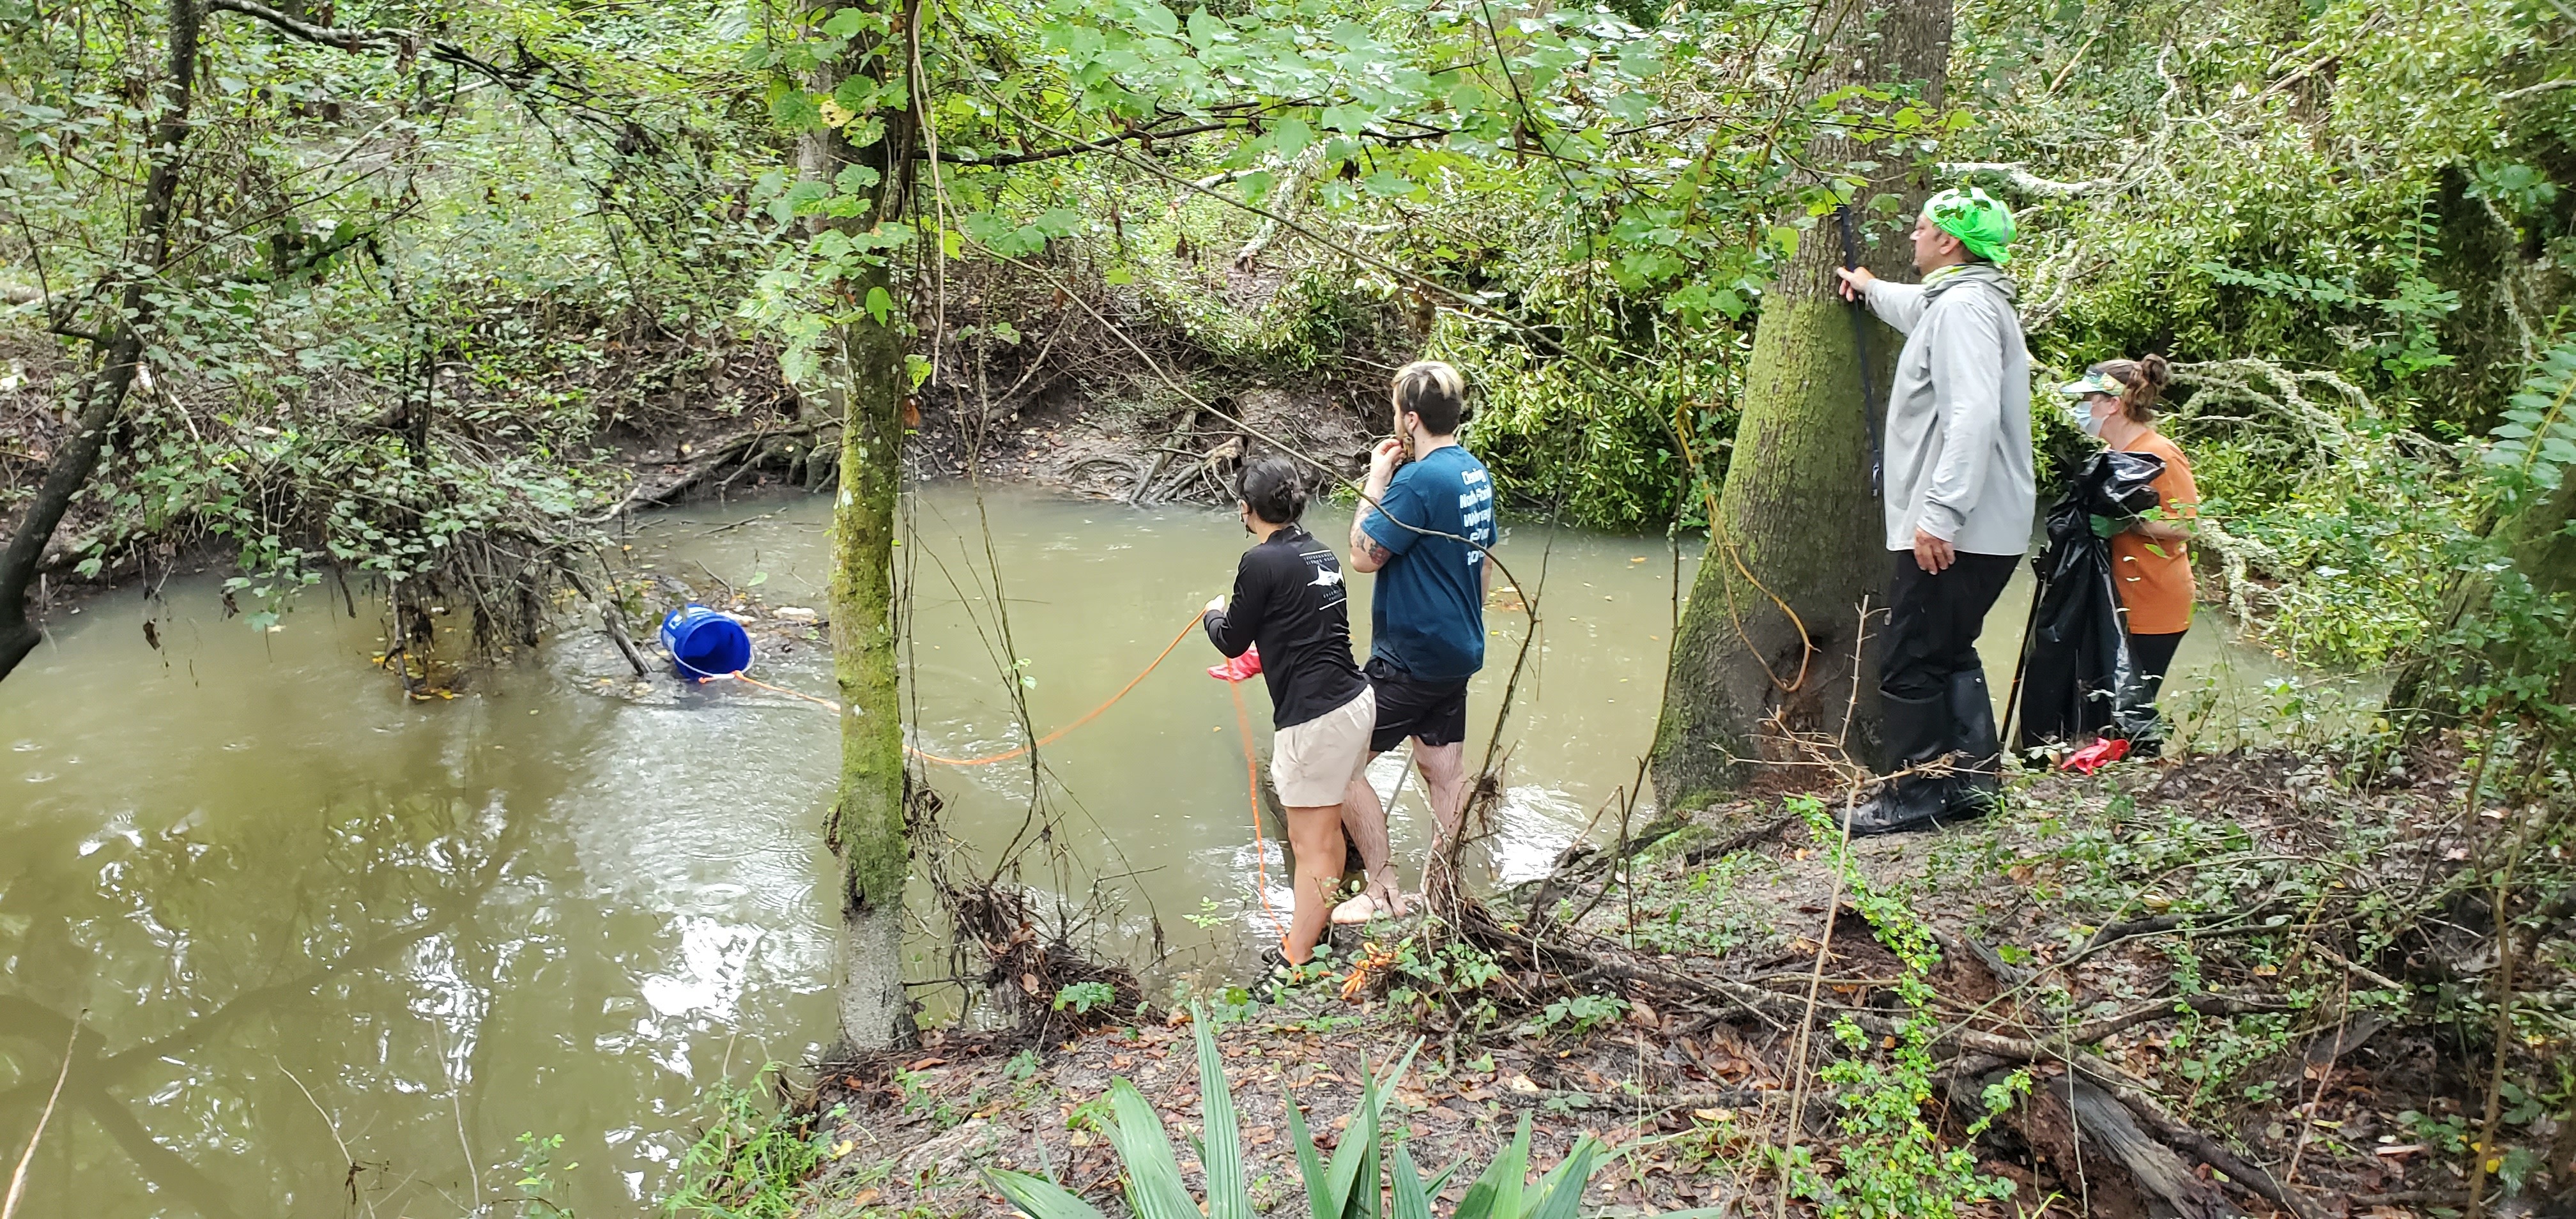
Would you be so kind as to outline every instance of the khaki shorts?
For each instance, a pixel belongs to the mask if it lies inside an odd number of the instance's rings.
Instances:
[[[1351,782],[1367,763],[1369,740],[1376,716],[1374,690],[1366,688],[1343,705],[1319,717],[1276,732],[1269,773],[1283,805],[1294,809],[1340,805]]]

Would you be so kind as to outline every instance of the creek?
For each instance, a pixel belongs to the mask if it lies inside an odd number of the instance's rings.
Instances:
[[[157,602],[129,589],[55,617],[49,640],[0,691],[0,1150],[15,1164],[78,1022],[68,1081],[31,1171],[24,1215],[459,1216],[525,1195],[522,1135],[553,1136],[551,1199],[587,1216],[636,1212],[697,1128],[695,1100],[710,1083],[816,1059],[831,1031],[828,861],[819,831],[838,757],[834,718],[806,701],[754,687],[634,678],[593,630],[575,622],[536,654],[481,670],[458,697],[411,703],[372,658],[384,648],[375,611],[317,591],[264,634],[222,614],[216,576],[173,579]],[[1255,850],[1235,708],[1203,639],[1188,638],[1124,700],[1028,762],[930,770],[955,868],[991,871],[1010,842],[1043,834],[1018,876],[1098,915],[1086,932],[1100,953],[1151,967],[1148,993],[1236,978],[1263,940],[1259,875],[1282,912],[1289,901],[1277,840]],[[1016,744],[1014,686],[1040,733],[1074,720],[1131,679],[1230,577],[1244,540],[1230,514],[1119,505],[946,484],[914,493],[902,562],[912,585],[908,712],[924,751],[964,758]],[[1696,560],[1661,541],[1518,525],[1500,551],[1522,579],[1542,585],[1549,623],[1503,740],[1512,753],[1490,864],[1507,880],[1538,874],[1634,777],[1653,728],[1677,572],[1686,583]],[[629,561],[713,591],[719,579],[770,607],[825,607],[827,499],[802,497],[662,512],[629,537]],[[2196,684],[2251,703],[2286,667],[2205,627],[2186,640],[2169,705]],[[829,696],[830,662],[820,644],[765,635],[757,677],[783,688]],[[1479,756],[1522,619],[1494,612],[1489,665],[1470,704]],[[1997,607],[1985,651],[2003,688],[2027,589]],[[1417,862],[1428,819],[1413,781],[1396,811],[1397,850]],[[1258,749],[1267,750],[1268,701],[1255,682],[1243,691]],[[1309,523],[1338,550],[1347,516],[1319,506]],[[932,980],[951,968],[926,940],[908,972]],[[1352,617],[1365,649],[1367,578],[1354,578]],[[1391,754],[1371,773],[1383,793],[1402,764]],[[933,1010],[955,1010],[956,990],[927,986]]]

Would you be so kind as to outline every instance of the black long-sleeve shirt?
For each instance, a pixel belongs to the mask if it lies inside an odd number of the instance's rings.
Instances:
[[[1230,658],[1258,644],[1264,677],[1274,703],[1274,727],[1284,729],[1316,718],[1342,706],[1365,689],[1366,680],[1352,658],[1346,595],[1341,568],[1334,553],[1301,528],[1290,525],[1246,551],[1240,560],[1231,603],[1226,609],[1209,611],[1203,620],[1209,639]]]

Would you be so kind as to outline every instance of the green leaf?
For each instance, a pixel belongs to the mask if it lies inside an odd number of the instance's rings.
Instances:
[[[839,9],[820,26],[821,31],[836,38],[849,39],[860,33],[867,16],[864,10],[855,7]]]
[[[1467,1189],[1450,1219],[1520,1219],[1522,1183],[1526,1174],[1531,1132],[1531,1117],[1523,1114],[1514,1140]]]
[[[1405,1142],[1398,1142],[1392,1153],[1392,1197],[1391,1219],[1432,1219],[1429,1198],[1430,1191],[1410,1155]]]
[[[1582,1195],[1602,1148],[1597,1140],[1588,1135],[1581,1138],[1565,1160],[1543,1177],[1537,1187],[1539,1195],[1535,1209],[1530,1212],[1530,1219],[1574,1219]]]
[[[1309,1219],[1340,1219],[1340,1202],[1331,1197],[1329,1179],[1305,1121],[1293,1095],[1282,1092],[1292,1136],[1292,1142],[1309,1206]]]
[[[844,168],[834,179],[834,186],[840,193],[852,195],[862,194],[881,181],[881,174],[875,167],[862,164],[853,164]]]
[[[1253,1219],[1254,1214],[1245,1182],[1237,1114],[1213,1032],[1204,1012],[1194,1004],[1192,1010],[1198,1053],[1203,1126],[1202,1162],[1207,1189],[1207,1219]]]
[[[1315,132],[1306,122],[1294,117],[1281,119],[1270,131],[1273,145],[1282,160],[1292,160],[1312,144],[1315,138]]]
[[[1148,33],[1164,37],[1174,36],[1180,29],[1179,18],[1168,8],[1151,0],[1147,0],[1135,9],[1134,18],[1136,26]]]
[[[1204,53],[1221,41],[1232,41],[1232,33],[1225,23],[1201,9],[1192,13],[1186,20],[1187,35],[1192,44]]]
[[[1372,120],[1370,112],[1358,106],[1343,103],[1327,107],[1319,116],[1319,124],[1327,129],[1356,134],[1365,130]]]
[[[1070,1192],[1042,1178],[1009,1170],[991,1169],[985,1172],[985,1179],[1023,1214],[1034,1219],[1106,1219],[1100,1212]]]
[[[1159,1116],[1132,1083],[1122,1078],[1111,1082],[1110,1097],[1115,1119],[1108,1133],[1129,1176],[1130,1201],[1139,1219],[1202,1219],[1201,1212],[1184,1187],[1176,1159]]]
[[[1411,197],[1421,189],[1412,180],[1388,170],[1379,170],[1364,179],[1361,185],[1371,194],[1388,198]]]
[[[821,121],[820,111],[811,95],[800,89],[782,88],[773,92],[770,101],[773,120],[779,127],[792,131],[806,131]]]
[[[757,571],[745,583],[745,587],[756,587],[765,583],[769,577],[765,571]]]
[[[886,326],[894,305],[893,299],[883,286],[870,287],[865,298],[864,307],[879,326]]]

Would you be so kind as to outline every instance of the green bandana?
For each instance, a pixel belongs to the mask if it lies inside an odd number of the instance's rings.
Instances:
[[[1937,227],[1955,237],[1973,254],[1998,266],[2009,264],[2009,246],[2015,236],[2015,224],[2008,208],[1981,189],[1972,187],[1943,190],[1927,201],[1924,210]]]

